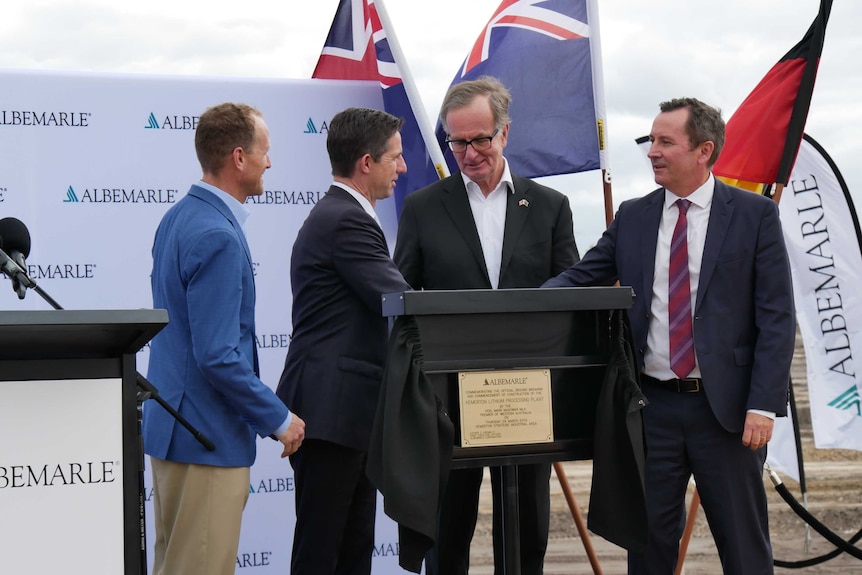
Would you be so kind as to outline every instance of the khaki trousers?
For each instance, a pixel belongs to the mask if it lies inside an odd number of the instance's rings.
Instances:
[[[219,467],[166,461],[150,457],[154,489],[154,522],[156,537],[154,548],[153,575],[234,575],[239,542],[242,515],[249,493],[250,469],[246,467]]]

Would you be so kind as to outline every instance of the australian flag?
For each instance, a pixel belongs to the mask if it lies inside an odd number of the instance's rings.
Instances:
[[[395,191],[396,210],[399,215],[403,198],[408,194],[439,179],[438,173],[430,156],[402,80],[402,72],[391,51],[386,31],[383,27],[373,0],[341,0],[312,78],[380,81],[385,111],[405,120],[401,132],[404,158],[408,169],[407,173],[399,176]]]
[[[510,111],[512,122],[505,155],[513,172],[524,177],[536,177],[587,171],[601,168],[592,72],[591,23],[588,19],[587,0],[503,0],[479,36],[451,85],[486,75],[497,77],[510,91],[512,96]],[[446,149],[446,158],[452,172],[456,169],[451,153]],[[446,136],[438,124],[437,136],[441,144]]]

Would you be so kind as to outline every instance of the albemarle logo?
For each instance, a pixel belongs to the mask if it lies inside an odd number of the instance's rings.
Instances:
[[[200,116],[172,115],[168,115],[160,122],[152,111],[147,118],[147,125],[144,126],[145,129],[158,129],[162,130],[166,129],[175,130],[195,130]]]
[[[63,203],[88,203],[111,204],[174,204],[178,194],[178,189],[170,189],[104,188],[86,188],[79,194],[71,184],[67,190]]]
[[[856,414],[862,416],[862,403],[857,385],[854,385],[847,390],[832,401],[828,405],[837,409],[844,410],[854,410]]]
[[[313,119],[309,116],[306,126],[306,128],[303,133],[306,134],[323,134],[328,132],[328,126],[326,122],[322,122],[320,128],[317,127]]]
[[[151,112],[148,118],[148,125],[144,128],[151,129],[160,129],[159,123],[158,122],[154,114],[154,113]]]
[[[278,477],[276,478],[266,478],[262,479],[255,485],[254,483],[250,483],[249,490],[249,494],[290,492],[294,491],[294,477]]]
[[[0,125],[21,126],[64,127],[88,127],[92,114],[88,112],[52,111],[12,110],[0,110]]]

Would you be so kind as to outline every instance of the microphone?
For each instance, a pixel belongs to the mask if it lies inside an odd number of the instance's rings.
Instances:
[[[27,227],[19,220],[13,217],[0,219],[0,237],[3,241],[0,245],[0,251],[5,257],[0,256],[2,263],[2,270],[12,281],[13,290],[17,293],[19,299],[24,299],[28,287],[33,287],[33,283],[27,275],[26,270],[26,257],[30,255],[31,239]]]

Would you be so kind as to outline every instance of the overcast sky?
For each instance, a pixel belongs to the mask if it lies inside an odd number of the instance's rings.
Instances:
[[[242,0],[29,0],[4,3],[0,25],[0,68],[184,75],[309,78],[338,5],[338,0]],[[648,133],[659,102],[677,96],[695,96],[722,109],[726,120],[774,63],[801,38],[818,12],[818,0],[600,0],[599,5],[614,205],[654,189],[650,171],[633,139]],[[828,151],[842,172],[858,206],[862,203],[862,58],[862,1],[835,1],[806,130]],[[394,29],[432,124],[445,92],[476,37],[499,4],[499,0],[384,0]],[[596,172],[547,179],[549,183],[572,197],[578,243],[583,249],[593,244],[604,227],[600,176]],[[514,117],[513,130],[523,129]]]

